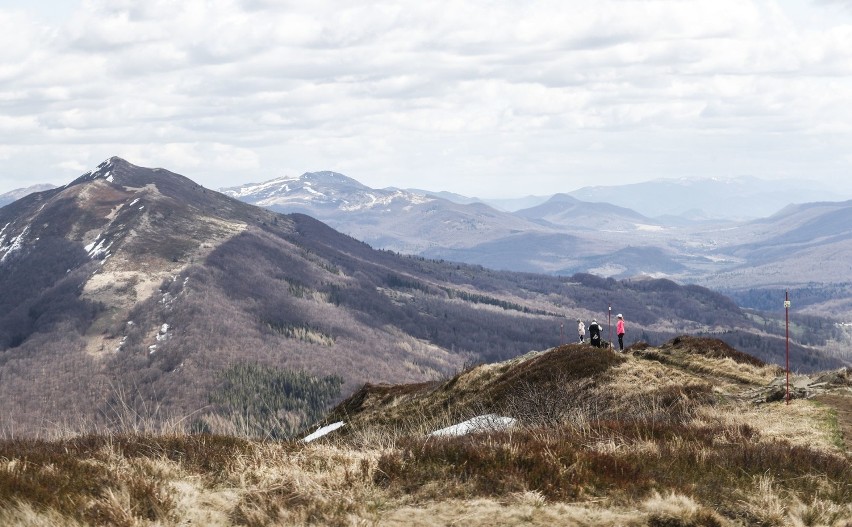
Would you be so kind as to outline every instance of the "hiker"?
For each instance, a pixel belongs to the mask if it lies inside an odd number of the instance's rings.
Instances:
[[[584,343],[585,334],[586,330],[585,325],[582,321],[581,319],[577,319],[578,325],[579,343]]]
[[[622,314],[617,314],[617,324],[616,331],[618,338],[619,347],[620,353],[624,351],[623,339],[625,332],[625,326],[623,316]]]
[[[590,338],[592,346],[600,348],[601,346],[601,335],[602,327],[598,323],[596,319],[593,319],[592,323],[589,327]]]

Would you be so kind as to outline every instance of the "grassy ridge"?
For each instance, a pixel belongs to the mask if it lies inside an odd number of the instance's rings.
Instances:
[[[346,420],[344,428],[314,443],[251,440],[219,435],[88,435],[48,441],[29,439],[0,439],[0,525],[107,525],[130,526],[207,525],[464,525],[739,526],[852,526],[852,462],[833,407],[807,400],[756,404],[746,395],[775,378],[777,370],[747,359],[713,341],[681,338],[658,348],[641,345],[624,355],[572,345],[534,353],[504,363],[476,366],[443,381],[400,386],[367,386],[336,408],[330,418]],[[521,424],[512,430],[455,437],[427,437],[429,432],[484,411],[514,416]],[[843,386],[832,394],[842,403],[850,397]]]

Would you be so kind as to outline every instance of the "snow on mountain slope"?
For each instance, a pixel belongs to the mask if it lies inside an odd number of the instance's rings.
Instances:
[[[329,171],[306,173],[298,177],[283,176],[266,182],[222,189],[224,194],[255,205],[276,209],[313,207],[338,209],[342,211],[351,212],[375,209],[379,210],[400,209],[433,201],[432,199],[421,195],[397,189],[372,189],[356,181],[341,174]]]

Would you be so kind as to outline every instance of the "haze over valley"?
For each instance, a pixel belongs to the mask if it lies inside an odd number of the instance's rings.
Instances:
[[[511,211],[491,207],[475,198],[423,190],[372,189],[342,174],[322,172],[223,189],[227,195],[280,212],[303,212],[375,247],[410,254],[481,265],[496,269],[564,275],[582,272],[620,279],[641,277],[664,278],[703,285],[735,296],[742,306],[776,310],[785,289],[803,292],[798,308],[804,312],[852,322],[852,243],[850,237],[852,201],[824,201],[805,203],[800,200],[824,194],[805,183],[773,185],[774,191],[766,192],[768,183],[749,178],[730,180],[664,180],[620,187],[589,189],[526,201],[528,207]],[[618,199],[659,214],[651,216],[604,201],[580,200],[576,195]],[[772,211],[762,218],[735,219],[749,211],[752,215],[761,210]],[[672,215],[685,207],[693,211],[701,207],[700,220],[689,214]],[[761,206],[750,205],[761,195]]]

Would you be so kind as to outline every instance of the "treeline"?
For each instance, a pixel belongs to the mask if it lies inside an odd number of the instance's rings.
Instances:
[[[517,303],[480,294],[444,287],[440,288],[447,293],[449,299],[457,298],[470,303],[479,304],[492,305],[505,310],[514,310],[522,313],[543,315],[550,316],[559,316],[544,310],[532,309],[526,306],[523,306]]]
[[[321,419],[331,404],[339,399],[343,379],[335,375],[316,377],[302,371],[295,371],[254,363],[237,363],[218,374],[219,384],[211,394],[209,400],[214,406],[214,412],[241,423],[247,435],[277,439],[291,437],[308,425]],[[204,428],[204,422],[200,420],[197,426]]]

